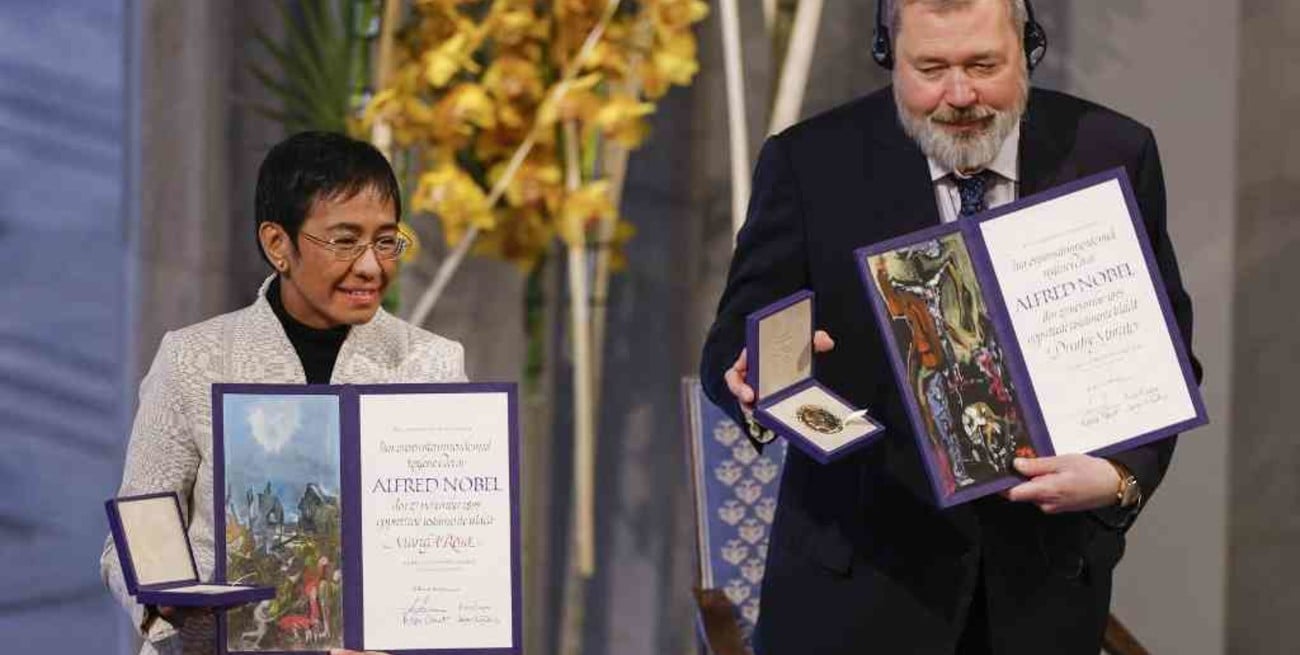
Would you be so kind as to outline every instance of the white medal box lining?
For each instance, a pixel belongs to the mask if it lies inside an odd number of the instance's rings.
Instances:
[[[172,496],[160,496],[152,498],[119,502],[117,508],[138,587],[176,582],[197,581],[197,576],[191,556],[183,523]]]
[[[762,319],[759,324],[758,398],[765,398],[808,379],[812,376],[812,298],[807,298]]]
[[[766,412],[826,452],[832,452],[868,434],[876,429],[875,425],[866,421],[854,421],[845,423],[842,430],[836,433],[828,434],[817,431],[805,425],[797,416],[798,408],[804,405],[816,405],[824,408],[843,421],[856,409],[841,401],[821,387],[815,384],[765,408]]]

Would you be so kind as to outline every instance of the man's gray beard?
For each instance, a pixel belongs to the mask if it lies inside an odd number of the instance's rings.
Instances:
[[[1013,131],[1023,115],[1027,103],[1028,87],[1026,83],[1022,88],[1019,100],[1011,109],[1001,111],[980,105],[961,110],[945,109],[937,110],[929,115],[919,116],[909,113],[899,100],[895,85],[895,101],[901,125],[905,133],[918,145],[924,154],[949,170],[967,172],[982,170],[995,160],[1005,140]],[[964,121],[980,119],[993,116],[993,122],[984,130],[973,134],[955,135],[946,132],[943,127],[935,123],[936,118],[952,121],[958,119]]]

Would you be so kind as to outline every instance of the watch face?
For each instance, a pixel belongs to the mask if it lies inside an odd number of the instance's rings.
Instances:
[[[1124,480],[1120,498],[1120,503],[1121,507],[1131,507],[1137,504],[1141,498],[1141,491],[1139,486],[1135,477],[1131,476]]]

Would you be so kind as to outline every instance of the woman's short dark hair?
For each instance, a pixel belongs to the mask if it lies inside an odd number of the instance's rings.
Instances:
[[[308,131],[295,134],[272,147],[260,165],[255,195],[255,238],[261,223],[269,222],[281,225],[295,245],[300,228],[315,202],[321,200],[346,201],[364,191],[373,193],[393,206],[396,220],[400,220],[402,211],[399,186],[391,166],[381,152],[369,143],[353,139],[341,134],[319,131]]]

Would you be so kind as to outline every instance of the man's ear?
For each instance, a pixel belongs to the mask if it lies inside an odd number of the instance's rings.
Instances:
[[[281,273],[287,272],[293,251],[293,245],[288,235],[280,225],[270,222],[259,223],[258,234],[259,241],[264,253],[276,270]]]

